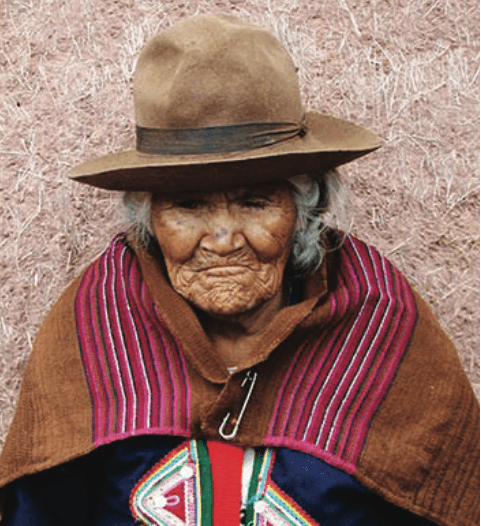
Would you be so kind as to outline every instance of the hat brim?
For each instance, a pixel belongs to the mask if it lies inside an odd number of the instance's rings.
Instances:
[[[170,193],[216,189],[223,187],[247,185],[304,174],[314,175],[354,160],[382,146],[382,141],[377,134],[351,122],[318,112],[307,112],[305,118],[306,134],[273,145],[251,150],[218,154],[180,155],[153,155],[141,153],[136,150],[129,150],[103,156],[78,165],[70,172],[69,177],[75,181],[110,190],[131,191],[149,191],[157,193]]]

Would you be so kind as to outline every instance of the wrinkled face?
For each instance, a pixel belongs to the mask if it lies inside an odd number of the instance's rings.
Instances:
[[[284,270],[290,251],[297,215],[291,189],[285,184],[276,183],[212,193],[190,193],[168,197],[153,196],[152,217],[153,230],[162,250],[171,284],[178,293],[204,311],[213,315],[234,315],[243,313],[260,306],[280,294]]]

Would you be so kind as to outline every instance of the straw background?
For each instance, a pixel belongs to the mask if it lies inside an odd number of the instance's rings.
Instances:
[[[109,240],[121,227],[117,195],[75,184],[66,180],[67,170],[90,157],[131,147],[135,136],[130,84],[137,54],[147,39],[185,16],[209,12],[229,12],[270,29],[284,42],[297,63],[305,106],[350,119],[377,131],[386,141],[385,148],[340,170],[350,191],[351,231],[386,254],[406,275],[432,307],[440,321],[453,338],[474,388],[479,392],[479,6],[474,0],[203,0],[1,0],[0,5],[0,447],[13,414],[21,376],[37,330],[48,309],[71,279],[108,244]]]

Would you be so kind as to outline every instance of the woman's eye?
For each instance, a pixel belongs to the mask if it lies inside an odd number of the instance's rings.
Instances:
[[[204,203],[200,200],[190,199],[186,199],[176,202],[175,205],[176,207],[189,210],[194,210],[200,208]]]
[[[262,210],[266,208],[267,206],[267,201],[259,199],[250,199],[246,200],[242,200],[244,201],[242,203],[244,207]]]

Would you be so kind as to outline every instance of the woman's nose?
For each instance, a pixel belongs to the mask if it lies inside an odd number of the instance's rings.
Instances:
[[[242,233],[240,224],[225,210],[217,213],[208,222],[207,230],[201,241],[200,246],[204,249],[222,256],[227,255],[243,247],[245,243],[245,239]]]

